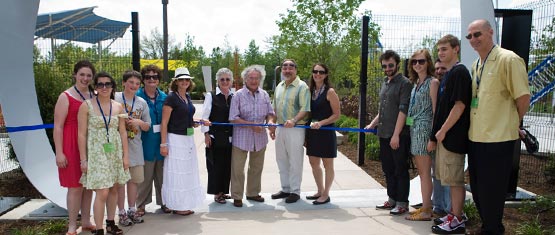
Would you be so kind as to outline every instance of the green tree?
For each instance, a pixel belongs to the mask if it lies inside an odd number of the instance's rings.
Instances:
[[[280,19],[276,22],[279,28],[281,34],[273,39],[275,43],[279,44],[274,48],[285,49],[287,57],[293,58],[298,61],[300,75],[307,77],[310,73],[311,65],[316,62],[321,62],[328,65],[332,73],[331,79],[337,82],[347,79],[353,75],[348,73],[351,69],[351,62],[356,60],[360,55],[361,27],[361,21],[362,15],[357,15],[358,9],[363,0],[339,0],[341,1],[327,0],[320,1],[314,0],[293,0],[293,8],[288,10],[286,14],[281,14]],[[371,40],[377,39],[378,32],[377,25],[370,23],[369,30]],[[363,13],[370,16],[370,11]]]

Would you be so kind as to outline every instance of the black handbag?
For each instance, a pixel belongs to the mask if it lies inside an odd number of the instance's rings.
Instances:
[[[534,136],[527,130],[523,128],[521,129],[524,130],[526,134],[525,135],[522,139],[521,137],[522,142],[524,142],[526,149],[528,153],[532,154],[538,151],[539,149],[539,143],[535,136]]]

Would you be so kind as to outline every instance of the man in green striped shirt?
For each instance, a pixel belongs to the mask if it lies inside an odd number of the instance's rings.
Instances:
[[[274,123],[283,124],[283,127],[275,128],[270,128],[270,137],[275,140],[276,158],[280,175],[281,189],[282,190],[272,195],[272,199],[286,198],[285,203],[293,203],[300,199],[300,189],[302,178],[304,151],[303,145],[305,136],[305,129],[301,128],[292,128],[296,125],[303,125],[307,122],[305,118],[310,111],[310,93],[309,88],[306,83],[297,76],[297,65],[295,61],[291,59],[285,59],[282,64],[282,74],[284,79],[276,86],[275,95],[273,106],[277,119]]]

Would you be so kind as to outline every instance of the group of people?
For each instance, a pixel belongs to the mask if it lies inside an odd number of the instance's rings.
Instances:
[[[125,71],[122,76],[123,92],[117,92],[116,80],[107,72],[97,72],[93,64],[85,59],[75,64],[72,77],[74,84],[59,96],[55,107],[54,122],[54,138],[60,185],[68,189],[67,200],[69,222],[67,235],[76,234],[79,212],[82,230],[88,230],[95,234],[104,234],[103,218],[106,213],[106,232],[110,234],[123,234],[122,230],[116,225],[115,216],[118,211],[119,225],[126,226],[144,222],[145,206],[152,202],[153,183],[157,202],[163,212],[186,216],[194,213],[193,209],[205,200],[205,192],[200,180],[193,128],[200,126],[205,138],[206,165],[208,173],[207,193],[214,195],[214,202],[224,204],[231,198],[235,207],[242,207],[244,194],[247,200],[261,202],[265,200],[261,195],[261,179],[268,136],[276,142],[276,157],[281,179],[281,190],[272,195],[272,199],[285,198],[286,204],[299,201],[305,145],[318,190],[315,194],[305,197],[316,205],[330,202],[329,192],[334,177],[333,160],[337,155],[335,131],[331,130],[318,130],[322,127],[332,127],[340,115],[339,98],[330,84],[329,71],[325,64],[314,64],[309,86],[297,76],[297,65],[293,59],[285,59],[281,65],[284,79],[277,87],[273,100],[260,86],[266,71],[257,66],[248,66],[241,74],[244,81],[244,88],[232,92],[233,72],[227,68],[220,68],[216,74],[217,86],[215,91],[206,93],[201,120],[193,119],[196,110],[189,94],[196,86],[187,68],[176,69],[167,94],[159,88],[161,71],[156,65],[146,65],[140,72],[132,70]],[[93,206],[94,223],[90,220],[93,190],[95,194]],[[245,192],[245,165],[249,159]],[[309,129],[292,127],[296,125],[310,125]],[[325,167],[325,178],[320,163]],[[127,198],[128,210],[124,209]]]
[[[468,27],[468,33],[466,37],[479,56],[472,66],[471,72],[459,62],[460,40],[452,35],[443,36],[436,44],[439,58],[433,63],[429,50],[419,50],[413,53],[408,62],[409,79],[399,73],[400,55],[389,49],[380,58],[385,77],[379,94],[380,100],[379,112],[366,128],[377,128],[380,145],[380,158],[386,179],[388,200],[375,208],[389,210],[392,215],[410,214],[405,219],[417,221],[430,221],[435,216],[432,232],[438,234],[457,234],[466,232],[465,223],[467,219],[463,211],[465,200],[465,155],[468,154],[468,169],[472,196],[483,224],[477,234],[504,234],[502,221],[504,205],[512,163],[512,156],[516,142],[525,134],[518,128],[529,106],[530,94],[524,60],[513,52],[494,45],[492,25],[486,20],[480,19],[472,22]],[[408,206],[409,184],[408,161],[413,154],[421,183],[422,205],[419,209],[409,212]]]
[[[200,120],[193,119],[196,110],[189,94],[196,86],[187,68],[176,68],[168,95],[159,88],[161,69],[151,64],[139,71],[125,71],[122,78],[123,92],[116,92],[116,80],[106,72],[97,73],[91,62],[84,60],[75,64],[73,74],[74,85],[60,94],[55,108],[54,137],[60,185],[67,188],[67,205],[69,216],[68,235],[76,234],[78,216],[81,211],[81,227],[96,234],[104,234],[103,220],[106,208],[106,233],[123,234],[113,219],[118,211],[120,225],[127,226],[144,221],[145,205],[151,203],[154,182],[157,203],[163,212],[186,216],[194,213],[193,209],[204,201],[205,192],[200,180],[194,136],[194,127],[199,127],[204,136],[208,180],[206,193],[214,195],[215,203],[225,204],[231,198],[234,207],[242,207],[244,195],[248,201],[264,202],[261,192],[261,180],[268,137],[274,140],[281,187],[280,191],[271,195],[271,199],[285,199],[285,203],[295,203],[300,199],[303,163],[306,150],[318,192],[305,197],[316,205],[330,203],[330,190],[334,177],[334,159],[337,155],[335,132],[321,127],[333,127],[340,114],[339,97],[330,84],[330,71],[326,65],[319,63],[313,64],[308,84],[298,77],[296,61],[286,58],[280,66],[283,80],[277,85],[273,99],[260,87],[266,71],[257,66],[249,66],[240,73],[245,86],[233,93],[233,72],[227,68],[220,68],[216,74],[217,88],[206,94]],[[529,105],[530,94],[523,60],[514,53],[493,44],[493,27],[485,20],[476,20],[469,25],[467,38],[480,57],[472,65],[471,72],[459,62],[460,40],[452,35],[446,35],[437,42],[438,58],[435,62],[427,49],[415,51],[408,61],[408,79],[399,72],[401,58],[395,51],[387,50],[379,58],[385,75],[379,95],[380,106],[376,116],[366,128],[377,128],[382,166],[386,179],[388,200],[375,208],[389,210],[392,215],[410,214],[405,219],[416,221],[430,221],[435,217],[431,232],[439,234],[465,233],[466,217],[463,210],[465,200],[464,177],[465,154],[468,154],[468,168],[473,199],[482,220],[481,234],[501,234],[505,231],[502,222],[503,208],[512,161],[512,152],[521,132],[519,126]],[[409,183],[408,160],[412,154],[421,179],[422,207],[409,213]],[[94,190],[94,225],[89,219]],[[248,158],[248,165],[245,190],[245,166]],[[298,125],[306,125],[310,128],[294,128]],[[128,209],[124,209],[126,197]]]

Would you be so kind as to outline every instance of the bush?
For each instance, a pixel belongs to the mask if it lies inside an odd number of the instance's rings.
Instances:
[[[12,229],[11,233],[9,234],[18,235],[48,235],[63,234],[64,232],[67,228],[67,220],[48,220],[50,221],[45,221],[41,222],[38,226],[30,226],[20,229]]]
[[[481,220],[479,216],[479,214],[475,205],[473,201],[467,200],[464,205],[463,211],[464,211],[470,223],[475,224],[479,223]]]
[[[516,230],[516,234],[519,235],[541,235],[545,234],[543,229],[538,219],[538,217],[537,216],[534,220],[521,223],[519,223]]]

